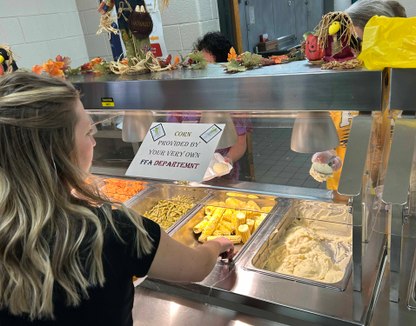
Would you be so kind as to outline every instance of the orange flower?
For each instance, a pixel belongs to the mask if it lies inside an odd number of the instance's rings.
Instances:
[[[234,61],[237,57],[237,55],[235,50],[232,46],[228,54],[227,61],[230,61],[234,59]]]
[[[92,65],[99,64],[103,61],[101,57],[98,57],[91,59],[91,61],[90,61]]]
[[[175,66],[180,63],[180,57],[179,56],[175,56],[174,61],[174,66]]]
[[[288,56],[286,55],[275,55],[270,57],[274,62],[276,64],[280,64],[286,62],[288,60]]]
[[[63,62],[64,64],[63,69],[64,71],[69,68],[70,62],[71,64],[71,59],[68,57],[62,57],[61,55],[57,55],[55,59],[56,62]]]
[[[65,63],[63,62],[56,62],[50,59],[48,61],[43,64],[43,70],[52,76],[56,76],[63,77],[64,75],[63,66],[64,68]]]
[[[43,67],[40,65],[34,65],[32,68],[32,72],[33,72],[40,75],[43,71]]]

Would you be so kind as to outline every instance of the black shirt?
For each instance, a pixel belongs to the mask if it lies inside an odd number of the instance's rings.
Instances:
[[[153,241],[153,248],[151,254],[137,258],[137,251],[132,247],[135,240],[136,228],[121,211],[114,210],[113,215],[116,226],[125,242],[121,241],[110,227],[105,229],[103,252],[103,261],[105,276],[105,283],[103,287],[93,287],[88,290],[89,299],[83,300],[78,307],[66,307],[64,299],[54,297],[54,308],[55,320],[40,320],[30,321],[24,317],[11,315],[5,310],[0,310],[0,326],[19,326],[80,325],[100,325],[129,326],[133,325],[132,312],[134,293],[134,287],[131,280],[133,276],[142,277],[146,275],[152,263],[160,241],[160,226],[154,222],[143,217],[143,224]]]

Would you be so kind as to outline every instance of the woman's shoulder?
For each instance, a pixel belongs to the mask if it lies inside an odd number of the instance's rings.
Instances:
[[[131,218],[127,214],[127,213],[120,209],[113,209],[111,212],[114,225],[118,231],[119,231],[123,234],[126,234],[130,236],[135,236],[137,230],[137,226],[133,222]],[[143,216],[136,215],[132,218],[137,218],[141,219],[144,228],[150,236],[151,238],[155,238],[160,239],[160,226],[155,222]],[[130,233],[134,232],[134,234]]]

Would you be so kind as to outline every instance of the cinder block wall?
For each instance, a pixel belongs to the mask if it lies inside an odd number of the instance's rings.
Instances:
[[[42,63],[50,58],[54,59],[57,54],[68,56],[72,59],[72,66],[76,67],[86,62],[91,58],[99,56],[110,60],[112,56],[108,34],[96,35],[98,28],[100,16],[97,10],[99,0],[20,0],[16,1],[0,0],[0,44],[7,44],[11,46],[17,60],[19,67],[31,68],[33,65]],[[209,31],[219,30],[219,23],[217,5],[217,0],[171,0],[170,6],[162,12],[163,29],[168,53],[185,55],[192,50],[194,42],[201,36]]]
[[[99,36],[96,33],[99,27],[100,15],[97,11],[97,9],[99,2],[98,0],[75,0],[78,10],[81,24],[84,34],[85,40],[88,56],[90,59],[96,57],[102,57],[107,60],[111,60],[114,58],[112,56],[108,33],[103,32]]]
[[[162,13],[162,18],[165,40],[168,52],[173,55],[180,54],[185,55],[192,51],[194,44],[199,37],[210,31],[219,31],[220,27],[219,24],[217,0],[171,0],[169,6]]]
[[[50,58],[55,58],[56,54],[61,54],[71,57],[74,67],[88,61],[88,56],[84,33],[81,24],[77,6],[74,0],[20,0],[16,1],[0,0],[0,44],[7,44],[11,46],[17,60],[19,67],[31,68],[34,64],[39,64]]]
[[[29,68],[59,54],[69,56],[72,60],[72,66],[76,67],[86,62],[91,58],[98,56],[111,60],[112,56],[107,34],[96,35],[99,22],[99,15],[96,10],[99,0],[0,0],[0,44],[10,44],[16,56],[19,67]],[[219,25],[217,0],[171,0],[169,7],[161,12],[165,40],[168,53],[185,55],[191,51],[196,40],[207,32],[219,30]],[[406,9],[409,16],[416,16],[416,0],[400,0]],[[336,0],[340,4],[345,4],[345,0]]]

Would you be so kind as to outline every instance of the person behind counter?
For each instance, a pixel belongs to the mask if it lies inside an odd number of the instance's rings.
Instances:
[[[134,290],[131,277],[142,277],[146,275],[158,279],[182,282],[201,281],[211,272],[220,254],[229,259],[233,254],[233,245],[229,240],[222,238],[207,242],[193,249],[181,244],[170,237],[154,222],[138,215],[119,203],[110,202],[99,194],[98,189],[86,181],[92,160],[95,143],[91,121],[80,100],[78,91],[70,84],[63,80],[24,72],[15,72],[0,79],[0,303],[0,325],[132,325],[132,310]]]
[[[317,181],[321,182],[326,180],[327,184],[327,189],[332,190],[337,190],[342,169],[342,165],[337,162],[344,161],[349,134],[353,117],[359,114],[355,111],[332,111],[330,114],[337,130],[340,142],[339,146],[333,150],[315,153],[312,158],[311,174]],[[390,17],[407,17],[405,8],[397,1],[383,0],[359,0],[346,9],[345,11],[350,17],[353,23],[355,31],[359,39],[362,39],[365,26],[370,19],[375,15]],[[327,164],[334,170],[332,174],[325,175],[320,172],[328,169]],[[321,170],[315,174],[314,168],[317,162]],[[377,160],[372,164],[377,164]],[[375,155],[380,158],[379,154]],[[376,176],[372,178],[378,178]],[[373,180],[375,183],[377,180]]]
[[[246,119],[237,118],[239,119],[233,119],[237,134],[237,140],[235,144],[227,148],[218,150],[217,152],[224,156],[225,161],[229,162],[234,167],[228,175],[222,177],[223,179],[240,180],[241,166],[239,160],[245,156],[247,148],[247,133],[251,132],[250,122]],[[202,37],[198,39],[194,46],[195,49],[202,52],[207,62],[214,63],[227,62],[228,54],[232,46],[231,42],[220,32],[208,32]],[[181,122],[185,121],[190,122],[199,122],[198,117],[191,115],[185,116],[172,116],[168,118],[168,122]]]
[[[399,17],[407,17],[405,8],[397,1],[381,0],[359,0],[346,9],[345,11],[350,17],[353,22],[355,32],[356,32],[358,37],[362,39],[365,26],[370,19],[374,16]]]
[[[195,49],[202,52],[204,54],[204,58],[210,63],[216,63],[227,62],[228,54],[232,46],[231,42],[220,32],[207,32],[203,37],[199,38],[194,46]]]

